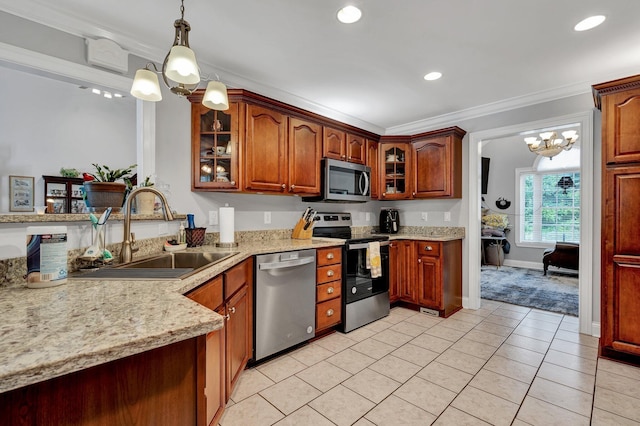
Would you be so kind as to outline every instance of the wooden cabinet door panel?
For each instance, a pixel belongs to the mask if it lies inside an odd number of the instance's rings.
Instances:
[[[332,248],[317,249],[317,266],[323,266],[335,264],[341,264],[342,252],[342,247],[330,247]]]
[[[606,141],[605,148],[606,164],[636,162],[640,161],[640,120],[637,119],[640,114],[640,88],[606,96],[603,107],[606,111],[602,124],[603,128],[603,134]]]
[[[615,230],[614,239],[613,254],[617,255],[626,254],[635,254],[640,255],[640,216],[637,210],[640,205],[640,167],[626,167],[617,169],[609,173],[613,176],[608,183],[614,187],[609,188],[607,195],[607,201],[606,205],[611,209],[609,213],[613,223],[610,224]]]
[[[320,125],[295,118],[289,118],[289,125],[288,138],[289,186],[288,191],[291,193],[298,193],[308,195],[320,195],[320,164],[322,153],[322,128]]]
[[[324,302],[318,303],[316,307],[316,332],[320,331],[332,326],[339,324],[341,321],[341,298],[336,298]]]
[[[251,327],[250,322],[250,303],[246,285],[238,291],[226,304],[226,313],[228,316],[226,323],[226,362],[227,366],[226,385],[227,395],[230,396],[240,374],[245,367],[250,357],[250,351],[251,345],[249,341],[251,337],[250,334]]]
[[[347,154],[347,161],[354,163],[362,164],[366,164],[366,147],[365,138],[358,136],[347,134],[346,148]]]
[[[389,248],[389,294],[390,302],[392,303],[400,299],[400,292],[399,288],[402,275],[401,272],[405,267],[402,256],[399,253],[399,243],[395,241],[390,243]]]
[[[345,132],[328,127],[323,127],[323,157],[341,160],[346,160],[345,144],[346,138]]]
[[[440,257],[420,256],[418,259],[418,291],[417,300],[419,305],[439,310],[442,309],[442,271]]]
[[[615,285],[613,310],[614,322],[618,326],[614,328],[613,348],[640,355],[640,298],[637,297],[640,293],[640,257],[636,257],[635,263],[616,263],[614,275]]]
[[[367,160],[366,164],[371,168],[370,181],[370,194],[372,199],[378,199],[380,194],[380,173],[379,169],[378,148],[378,143],[374,141],[367,139],[366,143],[367,149]]]
[[[248,104],[246,119],[246,137],[244,154],[245,186],[247,190],[261,191],[284,192],[287,187],[288,177],[288,167],[282,165],[288,154],[287,149],[287,116],[266,108]]]
[[[400,271],[399,276],[399,285],[400,299],[410,303],[416,303],[417,301],[416,293],[417,287],[415,269],[416,262],[415,261],[416,257],[414,244],[413,241],[398,241],[398,252],[400,260],[400,264],[404,266]]]
[[[413,185],[414,197],[418,198],[431,197],[441,197],[451,194],[451,149],[449,141],[449,137],[438,137],[427,141],[414,143],[413,149],[414,180]]]
[[[225,330],[221,329],[207,334],[206,339],[206,358],[205,377],[206,423],[207,425],[216,424],[220,418],[225,407],[226,401],[225,362]],[[224,307],[221,307],[217,312],[224,317]]]

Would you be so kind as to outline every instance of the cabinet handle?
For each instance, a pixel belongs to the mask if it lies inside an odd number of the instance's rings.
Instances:
[[[432,246],[426,246],[425,249],[427,251],[431,251],[433,250]]]
[[[328,295],[329,294],[333,294],[334,293],[334,289],[333,287],[329,287],[327,290]]]
[[[295,189],[296,188],[294,184],[293,183],[290,187],[290,192],[293,192]]]
[[[327,309],[326,316],[329,317],[333,316],[334,312],[334,310],[333,309],[329,309],[328,311]]]
[[[334,276],[334,271],[332,270],[328,270],[327,272],[327,276],[331,277]]]
[[[330,260],[334,259],[334,254],[332,253],[328,253],[326,257],[329,261]]]

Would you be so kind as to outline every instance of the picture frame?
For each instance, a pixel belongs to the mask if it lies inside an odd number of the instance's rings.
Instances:
[[[34,212],[34,177],[26,176],[15,176],[11,175],[9,178],[9,191],[10,199],[9,212]]]

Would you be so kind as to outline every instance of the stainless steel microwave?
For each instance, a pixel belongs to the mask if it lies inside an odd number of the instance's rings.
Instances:
[[[364,165],[351,163],[345,161],[323,158],[321,166],[321,195],[318,197],[303,197],[303,200],[308,201],[345,202],[365,202],[371,200],[370,195],[371,181],[370,177],[371,173],[370,167]]]

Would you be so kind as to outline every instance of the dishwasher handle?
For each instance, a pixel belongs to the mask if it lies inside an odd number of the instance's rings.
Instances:
[[[272,270],[281,269],[300,266],[315,262],[315,256],[309,256],[296,259],[289,260],[277,262],[261,263],[258,264],[258,270]]]

